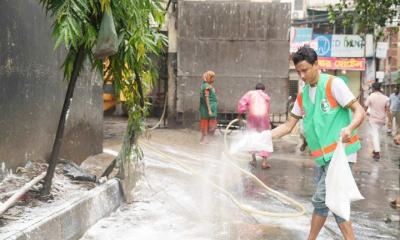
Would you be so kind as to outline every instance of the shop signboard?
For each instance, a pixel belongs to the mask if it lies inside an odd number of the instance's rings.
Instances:
[[[377,44],[376,53],[376,57],[380,59],[385,59],[387,57],[387,53],[389,48],[389,43],[387,42],[378,42]]]
[[[361,71],[365,70],[365,58],[346,58],[326,57],[319,57],[318,60],[319,66],[323,69],[331,70],[335,69],[342,70],[352,70]]]
[[[379,82],[383,82],[384,76],[385,78],[385,73],[382,71],[377,71],[376,74],[376,78],[377,78]]]
[[[366,47],[365,52],[365,57],[367,58],[374,57],[374,42],[373,35],[371,34],[367,34],[365,38],[366,43],[365,49]]]
[[[332,35],[332,41],[331,56],[334,57],[364,57],[365,55],[365,41],[358,35]]]
[[[344,57],[357,58],[365,56],[365,41],[358,35],[343,35],[317,34],[313,34],[312,38],[317,44],[316,48],[312,46],[316,51],[319,57]]]
[[[312,28],[296,28],[292,27],[291,29],[290,40],[290,51],[291,53],[295,52],[301,47],[305,45],[310,45],[310,46],[314,43],[311,43],[312,39]]]
[[[317,44],[317,46],[313,48],[316,52],[318,56],[325,57],[330,57],[331,55],[331,49],[332,39],[332,35],[325,35],[317,34],[313,34],[313,39]]]

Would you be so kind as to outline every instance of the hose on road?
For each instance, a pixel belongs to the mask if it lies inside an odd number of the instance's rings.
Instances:
[[[261,186],[269,192],[270,192],[279,199],[284,201],[285,203],[285,201],[298,210],[296,213],[275,213],[271,212],[252,209],[251,210],[252,213],[256,213],[262,215],[280,217],[295,217],[303,215],[306,211],[304,206],[295,200],[269,187],[253,174],[246,170],[240,167],[236,164],[231,161],[228,161],[228,163],[240,171],[244,174],[249,176],[254,180]],[[247,122],[245,120],[233,119],[227,126],[224,134],[224,138],[225,150],[224,154],[229,154],[229,150],[227,139],[228,133],[231,128],[236,122],[241,121],[245,123]],[[235,156],[229,155],[230,157],[234,157]]]
[[[283,202],[294,207],[298,212],[289,212],[285,213],[279,212],[272,212],[255,209],[248,206],[242,203],[236,198],[228,191],[222,187],[211,181],[198,173],[186,164],[178,159],[171,156],[148,144],[143,141],[139,142],[146,148],[150,150],[160,156],[168,160],[177,164],[185,170],[192,174],[197,176],[230,198],[234,204],[238,206],[242,210],[250,214],[257,214],[265,216],[276,217],[298,217],[306,213],[306,211],[303,205],[291,198],[271,188],[266,185],[253,174],[245,170],[236,164],[229,160],[225,161],[244,174],[249,176],[265,189],[276,197]],[[229,128],[238,120],[234,119],[227,127],[225,133],[224,140],[226,144],[227,135]],[[223,154],[227,156],[225,152]]]
[[[167,106],[167,96],[165,93],[165,96],[163,110],[162,114],[159,120],[155,125],[148,129],[147,130],[147,131],[151,131],[159,127],[163,120],[164,120],[166,112]]]

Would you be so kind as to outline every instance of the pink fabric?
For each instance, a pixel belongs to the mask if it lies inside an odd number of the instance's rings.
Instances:
[[[270,129],[269,111],[270,109],[270,98],[264,91],[260,90],[253,90],[246,93],[238,102],[237,109],[240,114],[247,112],[247,129],[254,130],[259,132]],[[271,154],[266,151],[260,151],[258,155],[263,157],[267,157]]]
[[[272,154],[269,152],[265,151],[261,151],[256,154],[262,157],[268,157]]]
[[[373,92],[368,97],[365,104],[368,108],[370,113],[369,120],[372,123],[385,123],[387,114],[385,108],[389,106],[389,98],[385,95],[380,92]]]

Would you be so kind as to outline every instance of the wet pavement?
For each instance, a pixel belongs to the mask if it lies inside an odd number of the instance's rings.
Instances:
[[[145,175],[139,182],[133,193],[134,203],[124,205],[109,217],[100,221],[83,236],[81,240],[100,239],[252,239],[306,239],[308,232],[312,209],[310,199],[314,191],[313,178],[313,162],[306,153],[298,152],[299,143],[298,136],[290,135],[281,140],[274,142],[275,152],[270,159],[271,169],[261,170],[259,164],[257,168],[250,167],[248,163],[250,156],[246,155],[227,156],[223,154],[224,147],[222,134],[218,135],[210,145],[199,145],[199,132],[184,129],[157,129],[150,133],[150,139],[141,139],[145,155]],[[391,138],[382,133],[382,159],[377,163],[370,157],[371,149],[366,131],[368,127],[366,123],[361,132],[363,144],[358,161],[352,170],[361,192],[366,199],[352,204],[352,219],[357,239],[398,239],[400,233],[399,222],[384,222],[388,217],[399,216],[399,211],[391,208],[388,203],[399,193],[399,168],[400,148],[393,145]],[[239,209],[228,196],[206,182],[211,181],[224,188],[243,204],[257,209],[274,212],[295,212],[293,208],[274,197],[252,179],[231,166],[227,161],[232,161],[255,175],[268,186],[296,200],[305,206],[307,213],[301,217],[289,218],[280,218],[249,214]],[[115,118],[105,118],[105,138],[104,147],[118,152],[125,127],[125,119]],[[329,217],[318,239],[342,239],[333,217]]]

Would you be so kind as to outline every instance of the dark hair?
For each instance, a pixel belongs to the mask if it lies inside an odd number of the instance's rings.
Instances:
[[[255,89],[258,90],[265,90],[265,85],[262,83],[257,83]]]
[[[318,59],[318,57],[315,51],[315,50],[308,46],[302,46],[304,47],[300,47],[297,52],[292,55],[292,59],[295,65],[302,61],[306,61],[310,64],[314,64]]]
[[[374,82],[372,85],[372,89],[376,91],[380,91],[381,87],[381,84],[378,82]]]

